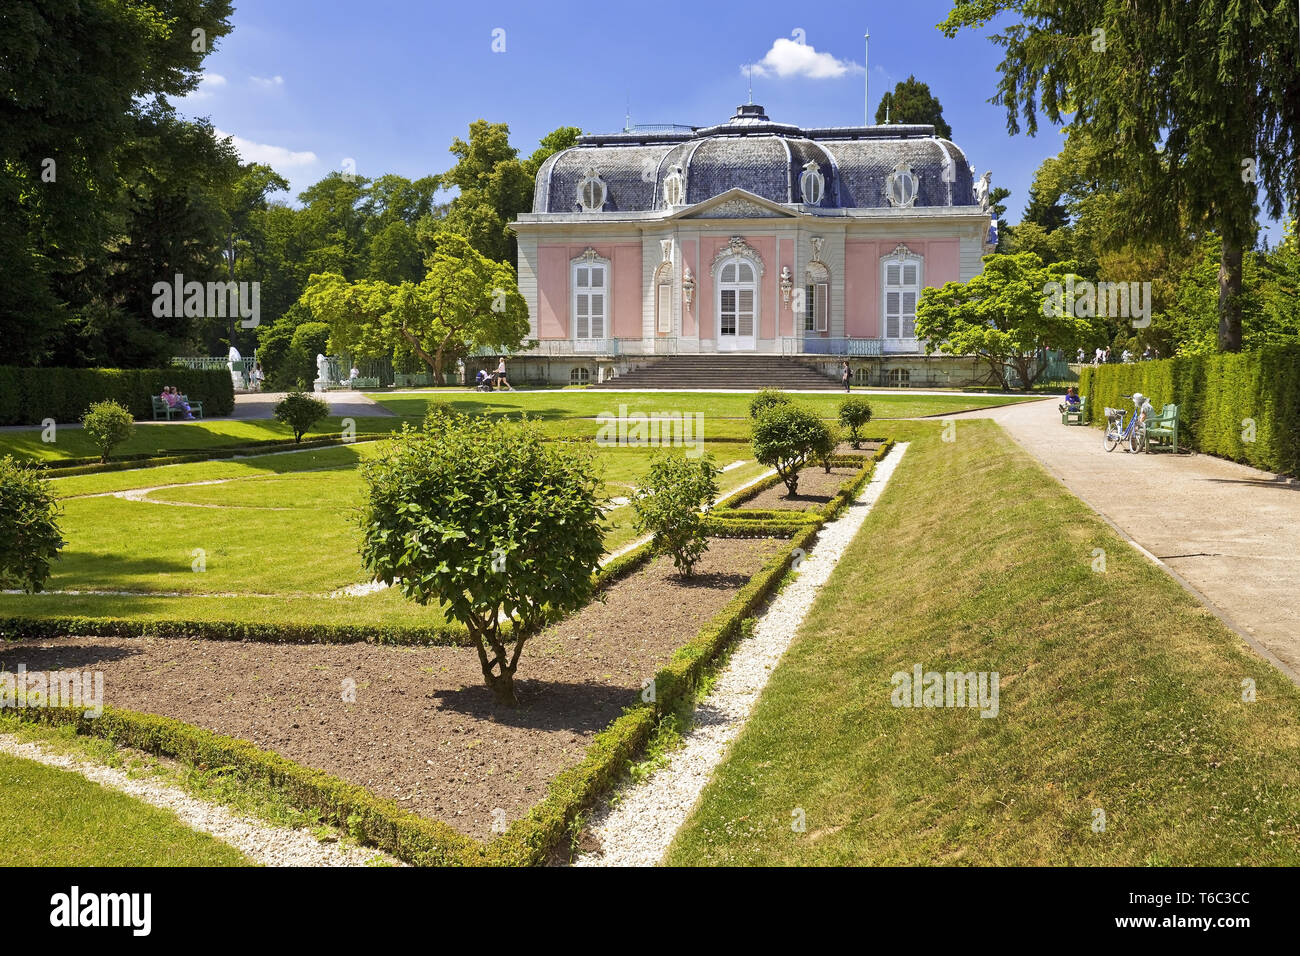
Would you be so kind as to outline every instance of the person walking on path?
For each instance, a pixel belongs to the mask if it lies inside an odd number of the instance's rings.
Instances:
[[[842,364],[841,375],[842,382],[845,393],[850,392],[851,388],[851,371],[849,363],[846,359]]]
[[[496,372],[496,384],[498,388],[504,386],[507,390],[514,391],[513,387],[508,382],[505,357],[501,355]]]

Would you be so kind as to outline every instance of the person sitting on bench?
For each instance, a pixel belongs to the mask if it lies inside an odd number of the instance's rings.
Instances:
[[[1061,413],[1068,412],[1078,411],[1081,404],[1081,400],[1079,396],[1077,387],[1071,385],[1068,389],[1063,403],[1057,407]]]
[[[194,416],[188,403],[184,400],[175,387],[169,386],[165,386],[162,397],[171,408],[178,408],[184,413],[186,420],[193,420]]]

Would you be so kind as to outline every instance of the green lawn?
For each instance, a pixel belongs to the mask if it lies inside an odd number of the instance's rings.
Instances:
[[[138,422],[131,439],[114,449],[114,457],[147,454],[161,457],[198,451],[243,447],[266,441],[294,439],[290,427],[274,421],[216,420],[212,421],[161,423]],[[97,457],[98,453],[81,428],[64,425],[57,427],[53,444],[41,441],[42,430],[38,428],[7,431],[0,431],[0,456],[7,454],[39,461]],[[357,435],[389,433],[396,425],[392,417],[354,418]],[[343,419],[332,417],[321,421],[304,439],[335,438],[341,435]]]
[[[364,491],[359,462],[385,452],[386,442],[369,443],[292,453],[275,453],[238,460],[168,466],[57,479],[51,482],[62,499],[61,527],[67,542],[47,584],[47,591],[107,591],[113,594],[0,594],[0,617],[88,616],[154,620],[230,621],[293,624],[438,625],[444,621],[438,606],[416,606],[393,591],[328,599],[327,594],[368,580],[357,550],[359,539],[356,516]],[[656,451],[644,448],[594,448],[605,479],[604,492],[612,498],[630,496],[646,472]],[[631,508],[625,504],[608,513],[605,545],[612,552],[635,540]],[[765,470],[753,461],[725,473],[718,482],[724,493]],[[748,444],[730,443],[714,446],[719,467],[750,458]],[[129,500],[108,493],[148,488],[146,500]]]
[[[742,733],[667,855],[667,864],[786,865],[854,864],[1295,865],[1300,862],[1300,692],[1159,569],[1148,563],[992,423],[970,421],[953,444],[941,442],[937,424],[910,423],[885,429],[914,440],[883,498],[833,574]],[[971,709],[892,707],[892,675],[919,664],[927,671],[998,671],[1001,712],[990,720]],[[1244,679],[1256,681],[1257,701],[1242,702]],[[1097,548],[1106,551],[1106,573],[1092,570]],[[793,832],[795,811],[805,814],[806,832]]]
[[[725,420],[736,420],[738,437],[748,436],[748,404],[754,395],[743,393],[674,392],[655,393],[602,391],[548,391],[505,393],[432,393],[425,395],[387,395],[379,392],[369,395],[397,414],[414,421],[422,418],[431,403],[444,403],[465,414],[526,414],[550,422],[572,419],[594,419],[603,414],[618,416],[620,404],[626,406],[628,415],[682,412],[688,414],[703,413],[707,426],[705,438],[731,435]],[[908,418],[938,415],[1024,401],[1028,396],[1010,395],[915,395],[891,393],[864,393],[858,390],[852,394],[870,399],[876,418]],[[835,418],[846,395],[842,392],[793,395],[796,401],[820,412],[824,418]],[[575,426],[593,436],[597,424],[593,421]]]
[[[77,774],[0,753],[0,846],[4,847],[5,866],[236,866],[252,864],[240,851],[185,826],[174,815],[89,781]]]

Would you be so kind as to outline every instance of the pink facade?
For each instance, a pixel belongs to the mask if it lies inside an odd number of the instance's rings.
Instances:
[[[540,339],[566,339],[573,333],[570,322],[572,262],[590,248],[601,258],[611,261],[612,299],[610,303],[610,328],[606,334],[616,337],[639,337],[642,333],[642,294],[652,294],[654,290],[643,290],[641,245],[637,243],[581,244],[539,245],[537,250],[538,316],[538,335]]]
[[[843,276],[831,272],[831,302],[842,301],[843,325],[821,333],[801,332],[791,304],[782,300],[779,286],[782,267],[789,267],[795,289],[804,286],[807,253],[801,261],[794,237],[737,230],[763,263],[762,275],[758,279],[758,340],[772,342],[781,336],[875,338],[882,336],[881,262],[902,245],[921,258],[923,285],[936,286],[960,279],[960,241],[957,237],[868,239],[849,236],[843,240]],[[645,316],[655,314],[655,279],[643,266],[643,248],[639,242],[614,242],[539,244],[536,251],[538,337],[544,340],[565,339],[572,336],[572,263],[588,249],[610,264],[611,298],[608,337],[635,339],[644,336]],[[676,302],[679,321],[672,334],[709,343],[716,340],[717,324],[713,261],[729,243],[729,235],[708,235],[681,239],[675,258],[678,271],[689,265],[697,286],[691,307]],[[680,273],[675,287],[680,290]]]

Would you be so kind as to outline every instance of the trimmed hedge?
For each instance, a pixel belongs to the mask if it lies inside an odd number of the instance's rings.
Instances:
[[[554,777],[543,800],[487,845],[460,833],[443,822],[426,819],[329,774],[307,768],[244,741],[219,735],[170,718],[106,708],[99,719],[87,719],[81,711],[66,709],[26,709],[15,712],[23,719],[57,725],[73,725],[79,733],[97,735],[118,743],[196,764],[233,767],[242,775],[264,781],[280,790],[296,807],[318,810],[326,821],[348,830],[355,838],[416,865],[464,865],[520,866],[544,864],[562,841],[577,816],[612,787],[634,757],[644,749],[660,716],[690,704],[721,652],[742,634],[744,624],[780,586],[798,554],[807,553],[825,521],[818,515],[811,520],[789,522],[709,519],[726,534],[743,529],[757,536],[792,537],[788,548],[767,562],[713,618],[654,675],[654,700],[630,707],[605,730],[595,736],[581,764]],[[649,542],[616,559],[598,573],[602,587],[641,567],[651,555]],[[873,468],[867,466],[842,492],[846,500],[868,481]],[[874,459],[883,458],[892,442],[881,448]]]
[[[0,640],[29,640],[71,635],[98,637],[150,637],[272,643],[324,644],[366,643],[388,645],[473,647],[473,641],[464,625],[452,622],[431,627],[413,626],[318,624],[282,624],[218,621],[147,621],[113,618],[71,617],[0,617]],[[607,564],[595,575],[598,592],[641,567],[652,556],[649,541]],[[509,622],[502,625],[507,635],[511,626]]]
[[[149,637],[271,643],[330,644],[365,643],[395,645],[473,646],[467,630],[459,624],[449,623],[434,627],[365,626],[333,624],[279,624],[221,621],[146,621],[107,617],[106,618],[75,617],[18,617],[0,618],[0,640],[29,640],[71,635],[94,637]]]
[[[1088,419],[1099,425],[1104,424],[1103,408],[1107,406],[1131,410],[1131,394],[1142,391],[1157,409],[1170,402],[1179,405],[1180,442],[1201,452],[1227,458],[1280,474],[1300,475],[1300,345],[1283,345],[1246,353],[1180,357],[1164,360],[1083,368],[1079,391],[1088,397]],[[1245,419],[1254,419],[1255,441],[1243,441]]]
[[[202,402],[205,417],[228,416],[234,409],[233,379],[227,370],[195,370],[178,367],[163,369],[99,369],[25,368],[0,366],[0,425],[20,425],[37,426],[48,417],[60,423],[75,423],[92,403],[107,400],[118,401],[140,420],[153,419],[151,397],[160,394],[164,385],[173,385],[192,400]]]
[[[795,559],[796,549],[808,547],[816,533],[816,527],[805,529],[784,552],[768,561],[715,617],[654,676],[654,701],[633,706],[593,739],[581,763],[553,778],[546,797],[498,838],[485,845],[442,822],[421,817],[361,787],[254,746],[168,717],[107,708],[99,718],[86,718],[83,711],[67,708],[28,708],[14,711],[21,719],[56,726],[72,725],[77,732],[183,761],[188,764],[233,767],[242,777],[264,781],[284,794],[295,807],[319,811],[327,822],[347,830],[355,839],[417,865],[438,866],[476,865],[536,865],[544,862],[562,840],[576,816],[615,783],[633,757],[645,746],[659,716],[688,703],[719,652],[741,633],[743,622],[776,590]],[[637,548],[605,570],[612,576],[625,574],[648,557]]]

